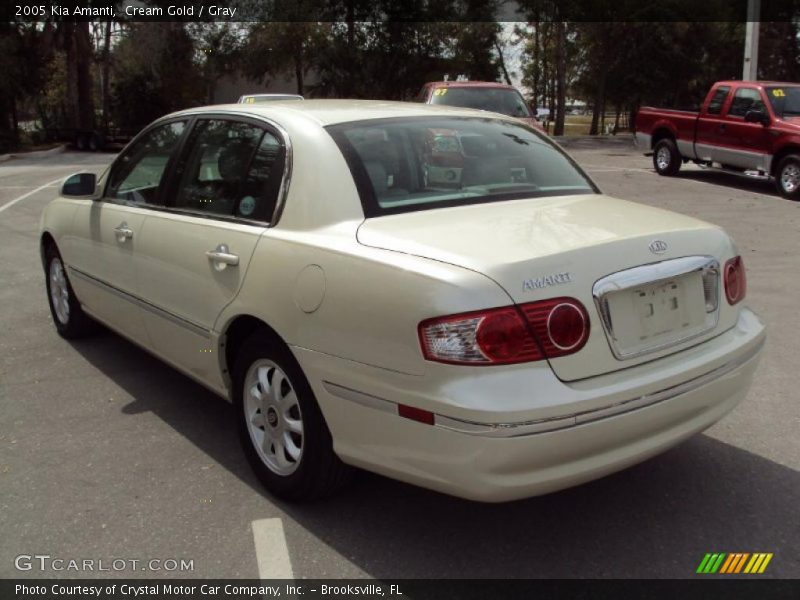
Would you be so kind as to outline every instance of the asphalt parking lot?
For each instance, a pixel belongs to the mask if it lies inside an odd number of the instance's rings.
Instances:
[[[800,205],[778,197],[771,185],[687,167],[675,179],[656,176],[649,160],[625,143],[575,142],[569,149],[607,194],[692,215],[723,226],[735,237],[748,268],[748,302],[766,321],[770,332],[764,356],[748,399],[718,425],[665,454],[613,476],[560,493],[502,505],[485,505],[459,500],[363,472],[346,492],[324,503],[291,506],[268,497],[250,471],[234,435],[229,404],[109,331],[71,344],[56,335],[47,306],[38,247],[38,217],[63,177],[78,170],[101,171],[113,156],[70,152],[41,158],[16,158],[0,163],[0,509],[0,577],[130,576],[226,578],[292,575],[296,577],[451,578],[691,577],[706,552],[771,552],[775,555],[763,577],[800,577],[800,368],[796,365],[800,350],[800,271],[796,254],[800,230]],[[193,571],[141,571],[142,567],[95,573],[15,568],[15,556],[36,554],[67,559],[193,560]]]

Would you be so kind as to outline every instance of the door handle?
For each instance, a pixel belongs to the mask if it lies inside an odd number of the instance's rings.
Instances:
[[[208,251],[205,253],[208,259],[214,264],[214,268],[220,271],[225,269],[228,266],[237,266],[239,263],[239,256],[229,252],[229,247],[225,244],[219,244],[214,251]]]
[[[119,242],[123,242],[133,237],[133,230],[129,228],[126,222],[122,222],[119,226],[113,229]]]
[[[723,123],[719,125],[719,133],[726,133],[726,131],[727,127],[725,123]]]

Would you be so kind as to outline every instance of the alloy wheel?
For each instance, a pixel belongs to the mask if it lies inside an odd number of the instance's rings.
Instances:
[[[70,313],[69,298],[69,291],[65,273],[61,260],[56,257],[51,260],[49,269],[50,287],[50,298],[55,314],[61,324],[68,325]]]
[[[800,166],[792,162],[784,167],[781,173],[781,186],[786,193],[794,193],[800,186]]]
[[[252,443],[262,461],[270,470],[278,475],[287,476],[295,472],[301,463],[303,452],[303,419],[295,389],[285,372],[273,360],[261,359],[253,363],[248,370],[245,379],[243,392],[244,402],[244,415]]]
[[[656,162],[659,170],[665,170],[669,167],[671,160],[671,154],[669,150],[666,146],[662,146],[662,147],[658,149],[656,156]]]

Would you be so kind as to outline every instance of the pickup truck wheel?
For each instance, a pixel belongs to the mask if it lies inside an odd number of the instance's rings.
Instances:
[[[334,452],[331,435],[310,386],[299,365],[287,347],[263,333],[256,333],[245,341],[236,361],[233,374],[234,400],[238,432],[246,457],[259,479],[270,492],[285,499],[298,501],[316,499],[332,495],[349,480],[352,469],[343,463]]]
[[[657,143],[654,149],[653,160],[654,168],[659,175],[668,176],[676,174],[680,169],[682,160],[674,140],[670,138],[664,138]]]
[[[96,322],[84,313],[79,302],[76,297],[68,279],[65,267],[57,249],[52,245],[47,248],[45,256],[46,280],[46,287],[49,307],[58,333],[65,339],[76,339],[92,333],[97,329]]]
[[[784,197],[795,201],[800,200],[800,155],[792,154],[783,158],[779,164],[775,180],[779,193]]]

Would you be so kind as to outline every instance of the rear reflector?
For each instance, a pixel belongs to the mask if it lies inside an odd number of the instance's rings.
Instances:
[[[424,357],[429,360],[451,364],[491,365],[527,362],[562,356],[576,352],[585,344],[589,334],[589,320],[588,313],[580,302],[571,298],[556,298],[549,300],[430,319],[419,324],[419,335]]]
[[[726,298],[729,304],[733,305],[741,301],[746,296],[746,277],[744,264],[740,256],[736,256],[725,263],[724,272],[724,283]]]
[[[434,413],[406,405],[398,404],[398,415],[405,418],[430,425],[434,425]]]

